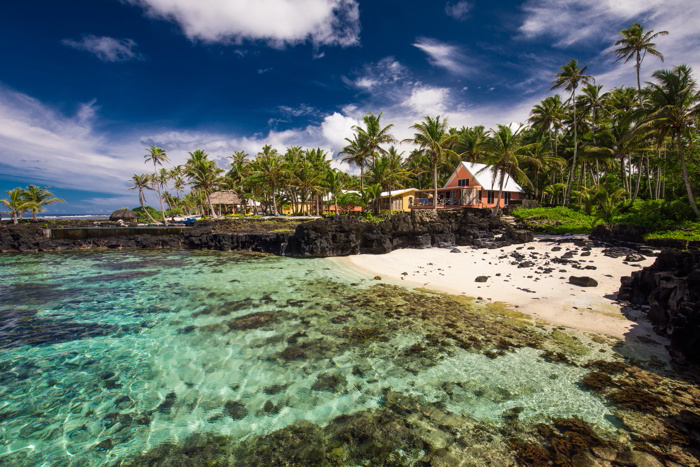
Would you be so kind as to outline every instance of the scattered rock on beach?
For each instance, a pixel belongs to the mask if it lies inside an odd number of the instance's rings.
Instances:
[[[626,256],[624,261],[631,262],[638,262],[642,261],[646,259],[645,257],[639,254],[635,253],[632,253]]]
[[[487,282],[490,276],[478,276],[475,280],[475,282],[482,283]]]
[[[598,285],[597,281],[590,277],[586,276],[569,276],[569,283],[582,287],[595,287]]]

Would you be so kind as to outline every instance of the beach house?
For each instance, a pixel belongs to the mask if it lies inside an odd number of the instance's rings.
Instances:
[[[499,199],[500,183],[500,172],[495,174],[490,165],[462,161],[455,169],[445,185],[438,189],[437,209],[460,208],[494,208]],[[525,192],[509,174],[505,174],[500,200],[500,206],[504,207],[514,202],[519,202],[523,199]],[[413,200],[410,206],[411,209],[429,209],[433,207],[434,189],[415,190]]]

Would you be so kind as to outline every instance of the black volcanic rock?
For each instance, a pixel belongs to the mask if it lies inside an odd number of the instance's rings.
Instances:
[[[587,276],[569,276],[569,283],[582,287],[596,287],[598,284],[596,280]]]
[[[632,273],[631,277],[621,277],[621,287],[618,293],[618,299],[631,301],[635,305],[649,305],[647,316],[659,334],[666,336],[671,340],[671,347],[696,363],[700,363],[700,251],[687,251],[667,250],[660,253],[654,264]]]

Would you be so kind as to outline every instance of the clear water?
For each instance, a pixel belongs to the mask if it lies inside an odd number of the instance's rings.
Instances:
[[[514,407],[525,407],[521,419],[537,422],[552,416],[578,415],[604,429],[612,429],[608,408],[595,396],[578,388],[584,369],[545,362],[538,351],[528,348],[494,359],[456,348],[436,365],[426,366],[396,356],[425,336],[399,330],[387,341],[375,341],[358,347],[336,346],[310,357],[288,360],[280,356],[297,333],[331,342],[341,326],[332,320],[337,299],[314,284],[316,279],[329,278],[359,290],[373,283],[361,273],[345,268],[334,260],[254,257],[232,253],[175,251],[147,252],[112,251],[0,256],[0,465],[98,465],[115,462],[166,442],[175,442],[197,432],[214,432],[239,438],[282,428],[301,418],[322,424],[339,415],[380,405],[384,388],[444,403],[448,410],[498,424],[504,411]],[[274,320],[266,326],[249,329],[232,329],[225,323],[251,313],[267,312]],[[318,375],[330,371],[344,376],[348,382],[337,392],[312,389]],[[364,325],[378,318],[365,314],[358,318]],[[245,408],[232,418],[231,407]]]

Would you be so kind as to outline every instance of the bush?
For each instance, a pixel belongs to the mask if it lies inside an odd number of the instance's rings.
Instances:
[[[526,208],[517,208],[513,213],[514,217],[523,220],[529,221],[530,226],[537,231],[552,234],[575,233],[590,233],[596,221],[595,216],[590,216],[576,210],[566,207],[559,206],[550,208],[546,207],[528,209]]]
[[[694,219],[694,215],[688,203],[683,200],[670,201],[662,200],[635,200],[634,202],[628,201],[621,203],[619,209],[619,214],[614,217],[612,222],[616,224],[631,224],[643,226],[652,231],[666,230],[673,229],[684,223]]]
[[[145,206],[144,208],[139,207],[131,209],[137,216],[137,221],[143,223],[148,223],[153,221],[146,213],[146,209],[153,219],[157,221],[160,220],[162,221],[163,215],[162,217],[162,212],[154,208],[149,206]]]

